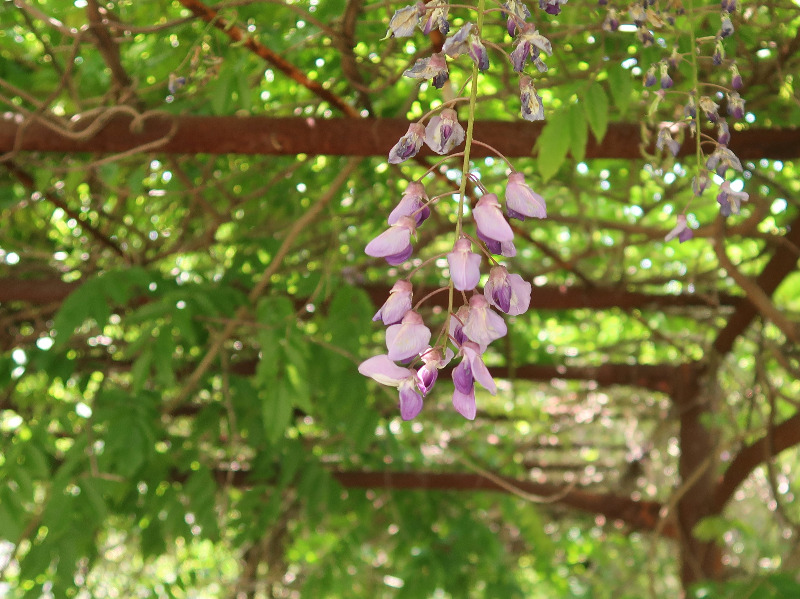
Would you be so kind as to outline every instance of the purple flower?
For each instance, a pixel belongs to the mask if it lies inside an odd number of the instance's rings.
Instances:
[[[660,129],[656,142],[656,148],[660,150],[666,145],[670,151],[676,157],[680,149],[680,144],[672,138],[669,128],[665,126]]]
[[[443,35],[447,34],[449,30],[449,23],[447,20],[449,5],[447,0],[430,0],[426,5],[426,11],[429,13],[428,16],[421,25],[423,33],[429,35],[434,28],[438,28]]]
[[[501,338],[507,334],[507,328],[503,318],[492,311],[489,303],[483,295],[475,294],[470,298],[469,303],[470,306],[469,313],[463,326],[463,332],[469,340],[478,344],[482,347],[486,347],[494,340]]]
[[[721,9],[730,13],[735,12],[737,4],[737,0],[721,0]]]
[[[453,352],[449,347],[446,351],[446,355],[443,359],[440,349],[430,348],[421,354],[424,364],[417,372],[418,381],[417,385],[423,396],[425,396],[430,392],[438,377],[438,371],[449,363],[453,356]]]
[[[693,234],[692,230],[688,227],[686,216],[682,214],[677,216],[677,224],[665,237],[665,241],[670,241],[676,237],[678,238],[680,243],[682,243],[692,238]]]
[[[524,221],[526,217],[546,218],[546,206],[544,198],[540,195],[534,192],[525,182],[524,175],[520,172],[515,171],[510,174],[507,184],[505,194],[506,206],[509,217]]]
[[[737,67],[735,63],[730,66],[731,76],[731,87],[736,90],[742,89],[743,85],[743,80],[739,72]]]
[[[467,419],[474,419],[476,412],[474,386],[475,380],[494,395],[497,391],[495,383],[481,357],[481,348],[474,342],[467,341],[461,346],[460,353],[464,357],[457,367],[453,369],[452,376],[455,388],[453,398],[453,402],[455,409]]]
[[[718,119],[718,111],[719,105],[714,102],[710,97],[706,96],[702,96],[699,101],[699,105],[700,109],[704,111],[707,117],[710,122],[716,123]]]
[[[465,137],[465,132],[462,126],[458,123],[457,114],[453,109],[443,109],[439,115],[434,116],[428,124],[425,131],[425,141],[430,148],[435,152],[443,155],[448,153],[454,148],[462,143]]]
[[[646,48],[650,47],[654,43],[654,39],[653,35],[648,28],[644,25],[639,25],[637,28],[636,35],[641,44]]]
[[[411,217],[403,216],[398,219],[397,223],[392,225],[389,229],[385,231],[368,243],[365,249],[366,254],[373,257],[384,257],[390,265],[397,265],[402,263],[411,255],[412,249],[410,241],[411,236],[415,231],[415,222]]]
[[[745,102],[738,92],[733,92],[728,94],[727,93],[728,113],[735,119],[742,119],[744,115],[744,108]]]
[[[396,37],[409,37],[413,35],[415,27],[419,24],[422,16],[425,12],[425,6],[423,2],[417,2],[416,4],[407,6],[396,11],[391,20],[389,26],[389,32],[387,32],[387,38],[391,36]]]
[[[509,36],[513,37],[515,33],[525,22],[531,15],[530,11],[524,3],[520,0],[507,0],[503,5],[508,15],[507,24],[507,29]]]
[[[710,184],[710,180],[706,172],[702,172],[699,176],[693,177],[692,182],[692,187],[694,195],[699,197],[703,194]]]
[[[539,0],[540,9],[544,10],[547,14],[554,15],[559,15],[561,11],[561,5],[566,4],[568,0]]]
[[[416,155],[423,144],[425,129],[421,123],[411,123],[406,134],[399,140],[389,153],[388,162],[392,164],[398,164]]]
[[[389,359],[398,361],[407,360],[415,356],[427,347],[431,336],[430,330],[424,325],[421,317],[417,312],[410,310],[403,317],[401,323],[389,326],[386,331],[386,342]]]
[[[429,58],[418,59],[411,69],[405,70],[404,76],[420,79],[432,79],[433,86],[440,89],[448,79],[449,75],[446,60],[442,53],[432,54]]]
[[[520,72],[524,71],[524,64],[529,58],[533,62],[539,58],[540,51],[548,55],[552,55],[552,47],[550,41],[539,33],[534,24],[530,23],[526,23],[516,41],[516,47],[510,56],[515,71]]]
[[[488,281],[484,287],[484,296],[490,304],[508,315],[516,316],[526,312],[530,304],[532,285],[524,280],[517,274],[509,274],[505,266],[496,266],[491,269]]]
[[[717,141],[719,144],[727,146],[730,141],[730,132],[727,123],[723,118],[718,123],[718,134]]]
[[[478,238],[485,243],[489,252],[507,257],[512,257],[516,256],[516,249],[513,241],[501,242],[490,238],[484,235],[480,229],[478,229],[477,234]]]
[[[181,76],[177,76],[173,73],[170,73],[168,83],[168,90],[170,94],[175,95],[181,88],[185,86],[187,81],[185,77]]]
[[[524,119],[530,121],[544,120],[544,111],[542,102],[542,98],[538,95],[530,77],[526,76],[522,76],[519,82],[521,106],[521,112]]]
[[[471,251],[472,243],[466,238],[461,237],[457,240],[454,245],[453,251],[447,254],[447,258],[450,270],[450,276],[453,282],[455,289],[462,291],[474,289],[478,284],[480,277],[480,265],[481,259],[480,255]]]
[[[412,285],[409,281],[403,280],[398,280],[391,289],[389,297],[380,309],[376,313],[373,318],[373,321],[382,320],[385,325],[389,326],[400,322],[405,315],[412,308]]]
[[[619,19],[617,12],[614,8],[609,8],[603,23],[602,26],[603,30],[609,32],[614,32],[618,30],[620,24]]]
[[[496,194],[487,193],[480,198],[472,212],[475,220],[479,236],[483,239],[490,239],[497,242],[508,242],[513,240],[514,234],[509,224],[505,219],[502,213]]]
[[[463,331],[463,325],[468,318],[470,311],[469,305],[462,305],[458,310],[455,315],[451,315],[449,322],[449,335],[460,347],[466,341],[468,340]]]
[[[650,87],[656,84],[655,66],[654,65],[649,68],[647,72],[643,83],[645,87]]]
[[[452,58],[456,58],[462,54],[467,53],[477,65],[480,71],[488,70],[489,64],[488,54],[485,47],[478,36],[475,26],[471,23],[466,23],[458,32],[446,40],[443,46],[443,52]]]
[[[731,188],[729,181],[724,181],[720,187],[720,191],[717,197],[717,201],[720,205],[720,212],[723,216],[727,216],[740,213],[740,202],[749,200],[749,194],[745,192],[735,191]]]
[[[419,414],[423,406],[422,396],[416,391],[417,375],[413,370],[396,365],[388,355],[379,355],[370,358],[360,364],[357,370],[363,375],[371,378],[384,385],[399,387],[399,402],[401,417],[405,420],[410,420]]]
[[[417,227],[421,225],[430,215],[430,209],[426,203],[427,198],[424,187],[421,183],[412,181],[407,186],[402,198],[398,204],[389,215],[388,222],[390,225],[394,225],[403,217],[409,217],[414,219]]]
[[[632,21],[639,27],[643,26],[646,20],[646,15],[644,7],[641,4],[633,3],[629,8],[629,15]]]
[[[454,408],[464,417],[470,420],[474,420],[476,416],[476,403],[473,386],[468,393],[462,393],[456,388],[454,391],[452,401]]]
[[[728,168],[732,168],[737,171],[742,172],[743,170],[740,160],[730,149],[725,146],[719,145],[706,161],[706,168],[710,170],[715,170],[718,176],[723,178]]]
[[[726,38],[734,33],[734,27],[729,16],[725,15],[722,19],[721,24],[719,35],[722,38]]]
[[[660,66],[660,85],[662,89],[667,89],[673,87],[673,81],[669,74],[669,63],[663,62]]]

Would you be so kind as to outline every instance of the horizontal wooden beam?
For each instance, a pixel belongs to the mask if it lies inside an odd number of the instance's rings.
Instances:
[[[360,156],[387,156],[390,149],[407,130],[408,122],[402,119],[335,119],[248,117],[178,116],[158,112],[137,121],[125,114],[110,116],[107,120],[81,119],[71,122],[69,132],[42,121],[24,121],[20,115],[8,113],[0,117],[0,154],[14,150],[44,152],[109,154],[136,151],[175,154],[316,155]],[[800,156],[800,129],[753,129],[733,133],[730,147],[743,161],[762,158],[788,159]],[[474,138],[496,148],[507,157],[529,157],[543,126],[539,123],[495,121],[476,121]],[[610,125],[603,141],[599,144],[592,138],[587,142],[586,158],[607,158],[636,159],[640,157],[640,124],[616,123]],[[485,147],[475,145],[470,152],[475,158],[492,155]],[[688,154],[694,151],[694,145],[687,142],[681,153]],[[430,151],[423,147],[420,156],[430,155]]]

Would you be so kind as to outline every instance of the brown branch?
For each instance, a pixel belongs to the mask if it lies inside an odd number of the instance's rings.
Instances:
[[[769,261],[755,281],[756,285],[762,290],[766,297],[770,297],[787,275],[797,268],[797,256],[791,251],[777,251]],[[732,348],[735,341],[752,322],[758,312],[756,308],[751,302],[742,302],[728,320],[727,324],[719,333],[713,345],[714,350],[721,354],[728,353]],[[788,226],[788,231],[783,239],[787,242],[795,246],[800,245],[800,216],[797,216]]]
[[[652,501],[637,501],[626,497],[602,493],[596,493],[577,489],[565,490],[564,486],[496,476],[507,484],[503,485],[479,474],[419,472],[388,472],[341,471],[332,473],[335,479],[346,488],[363,488],[393,490],[488,491],[508,493],[508,486],[530,494],[544,497],[562,495],[556,504],[593,514],[601,514],[612,520],[620,520],[637,530],[654,530],[659,520],[660,503]],[[674,539],[676,531],[673,524],[668,523],[663,528],[663,535]]]
[[[157,119],[138,119],[137,128],[131,129],[132,115],[121,113],[107,115],[91,135],[68,135],[38,122],[27,122],[16,149],[20,151],[116,153],[132,150],[146,143],[162,139],[171,126],[176,132],[157,149],[166,154],[206,154],[289,155],[387,156],[390,148],[409,129],[406,119],[325,119],[249,117],[171,116],[160,112]],[[730,146],[742,160],[766,158],[789,159],[800,156],[800,129],[749,129],[737,133]],[[529,157],[542,128],[542,124],[498,121],[475,121],[475,137],[496,148],[509,158]],[[639,125],[625,123],[610,124],[602,144],[598,145],[592,138],[587,145],[586,158],[640,159]],[[21,126],[14,114],[7,113],[0,118],[0,153],[15,149],[14,140]],[[494,155],[483,146],[474,146],[470,154],[477,158]],[[424,146],[418,157],[433,156],[432,152]],[[86,118],[76,123],[85,129],[93,125],[82,125]]]
[[[180,0],[181,4],[190,10],[197,16],[222,31],[234,42],[242,42],[244,46],[298,83],[343,112],[347,116],[353,118],[359,118],[358,111],[348,104],[344,100],[325,88],[321,84],[310,79],[297,67],[280,56],[255,39],[245,34],[240,28],[221,17],[217,11],[197,0]]]
[[[105,24],[106,19],[103,15],[108,13],[105,8],[100,6],[97,0],[88,0],[86,8],[91,32],[94,36],[97,47],[104,61],[111,71],[114,82],[120,88],[120,92],[131,87],[132,83],[130,78],[122,65],[120,57],[119,46],[111,36]]]
[[[712,504],[712,513],[717,514],[721,513],[740,484],[761,464],[785,450],[800,444],[800,413],[798,413],[774,427],[770,433],[741,449],[730,463],[727,469],[718,482],[716,486]]]

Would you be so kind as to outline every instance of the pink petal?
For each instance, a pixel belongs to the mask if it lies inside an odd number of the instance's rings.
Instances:
[[[480,266],[481,256],[470,251],[471,243],[466,239],[462,238],[457,241],[454,247],[454,251],[447,254],[448,263],[450,268],[450,275],[456,290],[469,290],[473,289],[477,286],[480,279]]]
[[[478,202],[476,206],[473,210],[473,216],[478,227],[485,236],[500,242],[508,242],[513,240],[514,236],[513,232],[509,224],[504,217],[494,194],[486,194]],[[486,200],[487,195],[494,198],[493,203],[491,199]]]
[[[399,390],[399,401],[401,417],[404,420],[410,420],[417,416],[420,412],[423,406],[423,400],[421,395],[416,391],[414,382],[410,381],[401,383]]]
[[[379,355],[370,358],[361,363],[358,368],[359,373],[365,376],[372,378],[381,384],[398,387],[402,381],[416,375],[412,370],[398,366],[386,355]]]
[[[422,323],[422,319],[417,313],[410,311],[405,316],[402,323],[389,326],[386,332],[386,342],[388,350],[388,357],[392,360],[407,360],[422,352],[428,345],[431,335],[430,330]]]
[[[480,349],[478,345],[472,342],[466,342],[462,347],[465,358],[469,361],[473,378],[493,395],[495,395],[497,391],[496,385],[492,377],[484,363],[480,354]]]
[[[373,257],[384,257],[399,254],[410,245],[411,230],[403,226],[398,225],[394,225],[369,242],[365,249],[366,254]]]
[[[452,401],[455,408],[461,415],[470,420],[474,420],[476,415],[476,405],[474,393],[474,389],[470,394],[464,394],[457,390],[454,390]]]

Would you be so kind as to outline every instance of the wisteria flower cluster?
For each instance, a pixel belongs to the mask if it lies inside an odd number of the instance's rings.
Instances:
[[[720,4],[719,28],[714,36],[695,38],[693,18],[679,0],[671,0],[663,12],[655,10],[650,1],[630,4],[627,13],[637,28],[637,37],[645,48],[653,44],[655,31],[672,27],[676,43],[670,54],[648,68],[645,73],[643,83],[646,88],[657,87],[650,109],[650,116],[654,118],[659,108],[673,98],[682,106],[683,120],[659,121],[655,149],[677,156],[681,150],[681,138],[694,137],[697,166],[692,188],[695,197],[700,197],[712,182],[719,186],[717,200],[723,217],[739,213],[741,202],[749,199],[747,193],[733,187],[726,177],[727,172],[743,173],[741,161],[728,146],[731,138],[730,127],[716,100],[724,101],[728,118],[739,121],[745,117],[745,103],[739,92],[744,85],[734,59],[726,58],[725,40],[734,34],[733,18],[737,8],[736,0],[722,0]],[[677,237],[681,243],[690,239],[694,236],[686,218],[689,202],[677,218],[677,224],[664,238],[669,241]],[[704,82],[699,80],[699,62],[709,63],[721,75],[718,82]],[[686,35],[686,25],[676,26],[677,19],[684,15],[689,19],[688,28],[691,35],[692,47],[686,52],[679,52],[677,41]],[[620,14],[614,7],[608,7],[603,29],[616,32],[620,25]],[[688,70],[688,90],[677,89],[676,82]],[[704,148],[710,145],[714,149],[709,152]],[[600,5],[606,5],[606,0],[600,0]]]
[[[469,149],[473,141],[459,121],[456,103],[470,100],[469,120],[474,118],[474,97],[451,100],[413,124],[389,151],[388,163],[398,164],[415,157],[424,145],[437,154],[463,158],[462,179],[459,190],[458,218],[452,250],[443,255],[448,264],[449,284],[438,291],[450,291],[445,321],[435,339],[418,310],[435,292],[414,303],[412,278],[421,266],[404,279],[395,282],[387,299],[372,319],[386,325],[386,352],[368,359],[358,367],[361,374],[398,389],[401,418],[409,421],[421,412],[425,398],[432,391],[440,370],[457,360],[452,370],[453,391],[452,402],[458,413],[471,420],[476,417],[475,383],[494,395],[498,389],[483,358],[491,343],[507,335],[507,325],[500,313],[512,316],[523,315],[530,307],[532,286],[519,275],[511,272],[494,257],[508,258],[516,256],[511,219],[547,218],[546,202],[509,163],[504,201],[483,187],[478,176],[470,170]],[[544,108],[530,76],[522,72],[529,61],[541,72],[548,70],[541,57],[553,54],[550,42],[528,20],[531,12],[522,0],[508,0],[502,5],[514,49],[506,56],[520,76],[521,115],[527,120],[544,120]],[[369,256],[385,259],[389,265],[397,266],[411,258],[416,231],[428,219],[438,197],[428,198],[423,178],[409,182],[402,197],[387,219],[388,228],[367,244],[365,251]],[[479,16],[477,23],[468,22],[446,39],[440,52],[419,60],[403,74],[413,79],[428,80],[439,89],[450,79],[449,61],[467,55],[472,62],[472,79],[491,66]],[[450,30],[448,19],[450,7],[446,0],[433,0],[427,3],[420,2],[397,10],[391,20],[387,37],[409,37],[419,28],[426,34],[436,29],[446,36]],[[466,179],[471,179],[481,195],[470,199],[474,234],[467,233],[465,224]],[[540,9],[549,14],[558,14],[566,0],[540,0]],[[488,276],[479,290],[485,258],[490,262]],[[458,309],[452,304],[459,291],[465,302]],[[451,154],[464,143],[466,150]]]

